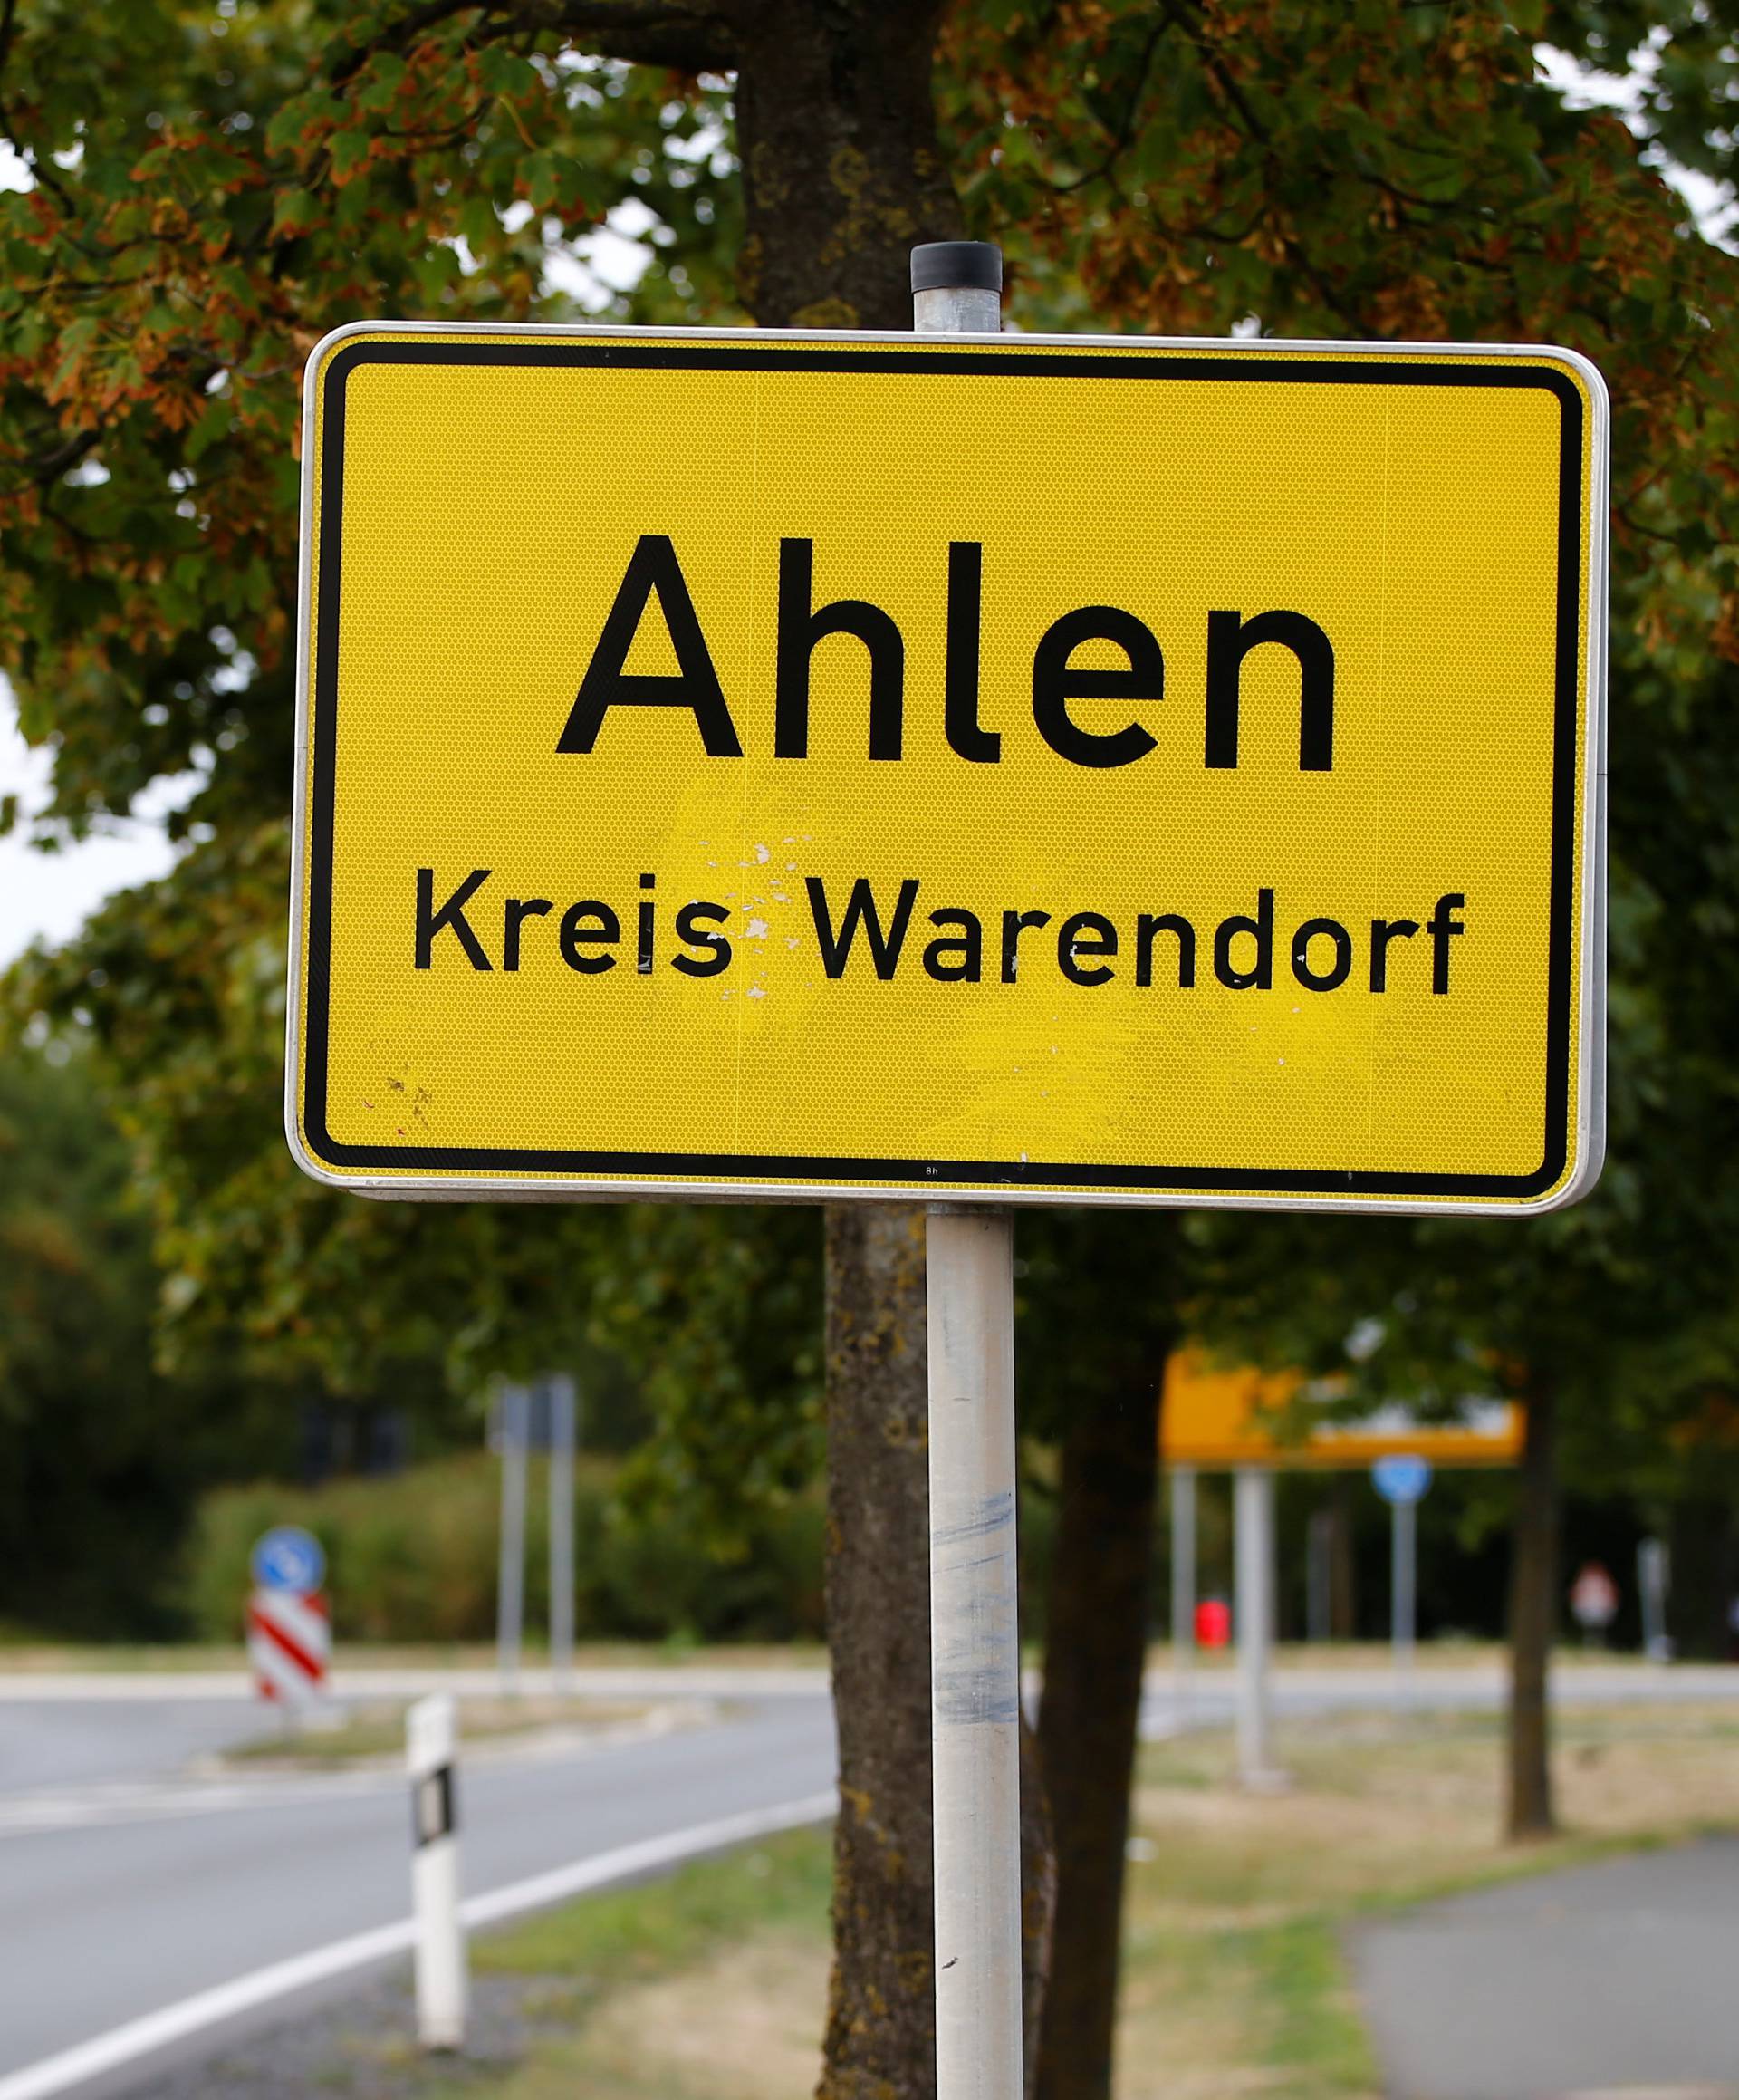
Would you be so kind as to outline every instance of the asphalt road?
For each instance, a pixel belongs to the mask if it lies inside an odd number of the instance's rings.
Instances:
[[[0,1806],[50,1790],[143,1783],[179,1775],[194,1757],[217,1751],[260,1730],[257,1703],[243,1697],[159,1700],[95,1700],[12,1699],[0,1707]]]
[[[0,1680],[0,2092],[8,2075],[192,1995],[403,1917],[408,1910],[408,1797],[396,1773],[240,1777],[198,1771],[201,1756],[259,1730],[258,1712],[230,1679]],[[728,1815],[782,1806],[825,1790],[835,1772],[831,1709],[818,1671],[589,1671],[579,1688],[603,1697],[727,1700],[715,1724],[553,1756],[467,1761],[461,1778],[466,1890],[473,1893]],[[1664,1700],[1739,1696],[1739,1671],[1573,1667],[1555,1673],[1561,1700]],[[1276,1709],[1283,1715],[1387,1705],[1396,1694],[1385,1670],[1283,1670],[1276,1679]],[[1230,1719],[1235,1685],[1225,1669],[1199,1670],[1180,1708],[1168,1675],[1153,1679],[1143,1714],[1149,1736]],[[1413,1696],[1420,1706],[1495,1708],[1503,1693],[1495,1668],[1420,1669]],[[352,1697],[428,1690],[433,1673],[373,1673],[344,1681]],[[441,1678],[455,1689],[494,1690],[492,1677]]]
[[[408,1903],[408,1803],[406,1784],[393,1773],[207,1781],[177,1779],[177,1758],[257,1729],[255,1716],[229,1703],[102,1700],[101,1705],[0,1706],[0,1736],[8,1745],[0,1773],[0,2077],[191,1994],[405,1915]],[[831,1708],[822,1697],[754,1703],[727,1720],[552,1758],[471,1763],[461,1777],[466,1890],[480,1893],[587,1856],[748,1809],[773,1807],[826,1789],[835,1770]],[[138,1758],[127,1748],[138,1724]]]
[[[1353,1939],[1353,1964],[1392,2100],[1596,2100],[1599,2095],[1708,2095],[1739,2093],[1739,1840],[1727,1838],[1608,1862],[1456,1897],[1363,1928]]]

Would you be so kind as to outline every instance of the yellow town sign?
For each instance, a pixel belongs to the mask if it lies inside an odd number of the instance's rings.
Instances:
[[[1600,756],[1606,420],[1599,377],[1561,351],[365,326],[330,337],[310,361],[304,460],[303,627],[288,1101],[292,1145],[310,1172],[374,1195],[917,1195],[990,1200],[1530,1209],[1570,1199],[1598,1172],[1600,1123]]]

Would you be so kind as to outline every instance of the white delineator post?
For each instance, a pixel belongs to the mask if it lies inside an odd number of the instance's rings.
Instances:
[[[578,1405],[575,1382],[570,1374],[557,1373],[549,1378],[550,1438],[548,1484],[549,1574],[549,1646],[552,1689],[561,1697],[571,1691],[574,1635],[574,1579],[573,1529],[575,1456]]]
[[[1235,1476],[1235,1604],[1239,1682],[1236,1733],[1240,1779],[1247,1788],[1269,1791],[1284,1782],[1273,1763],[1271,1660],[1273,1642],[1274,1546],[1274,1486],[1273,1474],[1263,1468],[1242,1468]]]
[[[937,2100],[1018,2100],[1023,2082],[1019,1802],[1020,1670],[1016,1565],[1013,1219],[1006,1211],[931,1206],[927,1220],[936,1984]],[[933,243],[912,252],[915,332],[942,333],[1001,332],[1001,252],[985,243]]]
[[[428,1695],[408,1709],[407,1748],[412,1801],[413,1843],[412,1875],[417,2024],[419,2045],[429,2050],[457,2051],[464,2044],[467,1997],[466,1952],[461,1913],[455,1774],[456,1739],[455,1703],[450,1694]]]
[[[1194,1467],[1173,1466],[1169,1473],[1171,1570],[1171,1620],[1175,1701],[1180,1712],[1187,1708],[1195,1658],[1196,1577],[1196,1472]]]

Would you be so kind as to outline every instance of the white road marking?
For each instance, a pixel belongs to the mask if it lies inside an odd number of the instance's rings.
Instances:
[[[230,1777],[172,1777],[166,1780],[97,1782],[79,1788],[31,1790],[13,1797],[0,1796],[0,1839],[44,1831],[103,1826],[235,1811],[255,1812],[345,1797],[402,1791],[405,1783],[401,1773],[384,1770]]]
[[[237,1771],[206,1758],[195,1758],[187,1771],[156,1780],[97,1781],[78,1787],[45,1787],[0,1794],[0,1839],[47,1830],[113,1825],[234,1811],[255,1812],[352,1797],[401,1792],[405,1785],[402,1754],[363,1758],[353,1768]],[[483,1738],[466,1748],[466,1770],[578,1759],[719,1720],[718,1708],[704,1701],[672,1701],[629,1720],[599,1724],[553,1725],[522,1737]],[[295,1754],[293,1738],[283,1744],[286,1754]]]
[[[0,2078],[0,2100],[46,2100],[230,2018],[322,1981],[374,1964],[410,1948],[413,1928],[408,1918],[275,1963],[204,1991]],[[836,1811],[837,1796],[831,1790],[765,1810],[751,1811],[608,1851],[474,1897],[462,1905],[466,1928],[491,1924],[710,1853],[824,1820]]]

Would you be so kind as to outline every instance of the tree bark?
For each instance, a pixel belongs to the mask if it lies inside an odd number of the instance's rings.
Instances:
[[[1143,1669],[1146,1655],[1158,1463],[1158,1420],[1164,1351],[1153,1367],[1117,1397],[1072,1415],[1062,1442],[1060,1525],[1054,1554],[1039,1733],[1058,1865],[1055,1927],[1035,2086],[1037,2100],[1108,2100],[1110,2094],[1124,1876]]]
[[[931,1761],[928,1699],[927,1417],[924,1213],[915,1206],[832,1205],[827,1212],[828,1503],[826,1606],[840,1750],[841,1806],[834,1839],[834,1959],[819,2100],[925,2100],[935,2092],[934,2050]]]
[[[1518,1480],[1513,1529],[1510,1610],[1512,1676],[1509,1716],[1507,1834],[1512,1842],[1549,1836],[1555,1831],[1550,1754],[1549,1659],[1556,1617],[1559,1511],[1556,1473],[1556,1391],[1549,1379],[1532,1380],[1527,1398],[1524,1450]]]
[[[833,1962],[818,2100],[929,2100],[935,2092],[933,1835],[929,1664],[927,1306],[924,1211],[915,1206],[837,1205],[827,1209],[828,1520],[825,1565],[827,1616],[839,1740],[841,1810],[834,1835]],[[1038,1745],[1023,1720],[1021,1748],[1022,1951],[1029,2092],[1048,1974],[1056,1888],[1054,1852]]]
[[[913,1207],[832,1206],[827,1219],[828,1622],[841,1767],[841,1809],[835,1837],[834,1959],[820,2100],[925,2100],[935,2089],[928,1585],[927,1410],[923,1211]],[[743,300],[763,326],[910,328],[909,249],[921,241],[958,236],[960,211],[937,146],[930,82],[938,0],[719,0],[737,63],[735,116],[747,229],[737,276]],[[1031,1832],[1033,1866],[1042,1868],[1042,1845]]]
[[[959,237],[961,214],[937,142],[930,82],[940,0],[726,0],[739,58],[735,109],[747,232],[738,270],[740,295],[762,325],[904,330],[911,326],[909,251],[918,242]]]
[[[1040,1748],[1023,1710],[1020,1729],[1020,1822],[1022,1857],[1022,1926],[1023,2053],[1024,2093],[1036,2096],[1039,2055],[1052,1955],[1057,1886],[1055,1849]]]

